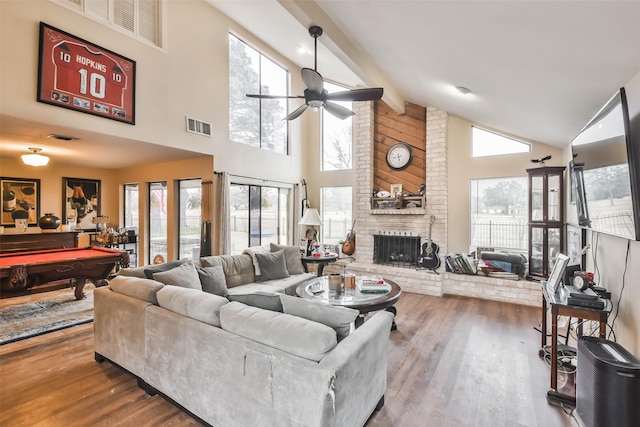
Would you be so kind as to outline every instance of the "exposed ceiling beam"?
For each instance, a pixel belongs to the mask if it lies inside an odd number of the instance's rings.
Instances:
[[[384,87],[383,99],[397,114],[405,114],[405,99],[394,87],[389,80],[366,54],[353,43],[314,0],[277,0],[295,19],[307,28],[313,25],[317,25],[323,28],[322,43],[356,75],[369,87]]]

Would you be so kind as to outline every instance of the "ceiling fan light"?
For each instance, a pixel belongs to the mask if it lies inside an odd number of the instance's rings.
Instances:
[[[324,102],[320,100],[310,100],[308,103],[309,107],[311,107],[313,111],[317,111],[326,104]]]
[[[27,165],[36,167],[45,166],[49,163],[49,157],[39,154],[38,153],[42,150],[38,148],[29,148],[30,151],[32,151],[32,154],[26,154],[21,156],[23,162]]]

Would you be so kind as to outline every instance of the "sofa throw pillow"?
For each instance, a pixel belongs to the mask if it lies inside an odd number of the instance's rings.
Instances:
[[[286,278],[290,276],[286,266],[284,255],[284,251],[281,250],[276,252],[262,253],[256,253],[255,255],[259,265],[261,273],[259,281],[263,281]]]
[[[187,288],[193,288],[202,291],[202,287],[198,273],[192,261],[190,261],[168,271],[157,272],[153,274],[153,279],[165,284]]]
[[[153,279],[153,274],[159,272],[167,271],[177,267],[189,261],[189,259],[180,260],[174,261],[167,263],[154,265],[145,267],[144,272],[145,276],[149,279]]]
[[[281,293],[266,291],[262,291],[255,291],[251,293],[240,293],[228,294],[226,297],[231,301],[239,302],[251,306],[271,311],[282,312],[283,310],[282,304],[280,298]]]
[[[254,267],[254,271],[257,281],[261,274],[260,267],[256,257],[256,253],[266,253],[270,252],[270,248],[267,244],[262,246],[256,246],[245,248],[242,253],[243,254],[250,255],[252,259]]]
[[[296,246],[283,245],[279,245],[272,243],[270,244],[271,252],[276,252],[284,249],[284,254],[286,266],[287,270],[290,275],[297,274],[301,274],[306,273],[302,264],[300,248]]]
[[[230,302],[220,308],[220,321],[223,329],[249,339],[303,358],[319,362],[325,355],[337,345],[336,334],[332,329],[324,325],[301,318],[248,306],[237,302]]]
[[[321,323],[334,329],[337,335],[338,342],[345,338],[350,334],[351,326],[359,314],[358,310],[345,307],[332,306],[319,301],[310,300],[282,294],[280,297],[282,304],[284,313],[300,317],[317,322]]]
[[[212,267],[197,267],[197,270],[203,291],[209,293],[221,296],[225,296],[228,292],[224,271],[222,266],[216,266]]]
[[[219,315],[220,308],[229,302],[227,299],[216,295],[204,293],[195,289],[191,289],[172,286],[166,286],[157,293],[159,306],[176,313],[217,327],[221,327]]]

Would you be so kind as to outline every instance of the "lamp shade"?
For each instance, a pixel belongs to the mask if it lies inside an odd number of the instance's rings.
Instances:
[[[317,209],[313,208],[308,208],[299,222],[299,225],[321,226],[323,224],[321,220]]]
[[[40,154],[38,153],[42,150],[38,148],[29,148],[30,151],[32,151],[32,154],[26,154],[21,156],[22,160],[26,165],[38,167],[47,165],[49,161],[49,157]]]

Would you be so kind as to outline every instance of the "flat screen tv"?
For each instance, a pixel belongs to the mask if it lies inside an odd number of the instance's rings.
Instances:
[[[629,105],[625,88],[621,88],[571,142],[573,157],[571,169],[580,225],[601,232],[640,241],[640,191],[638,179],[640,164],[640,111],[633,106],[631,119]]]

